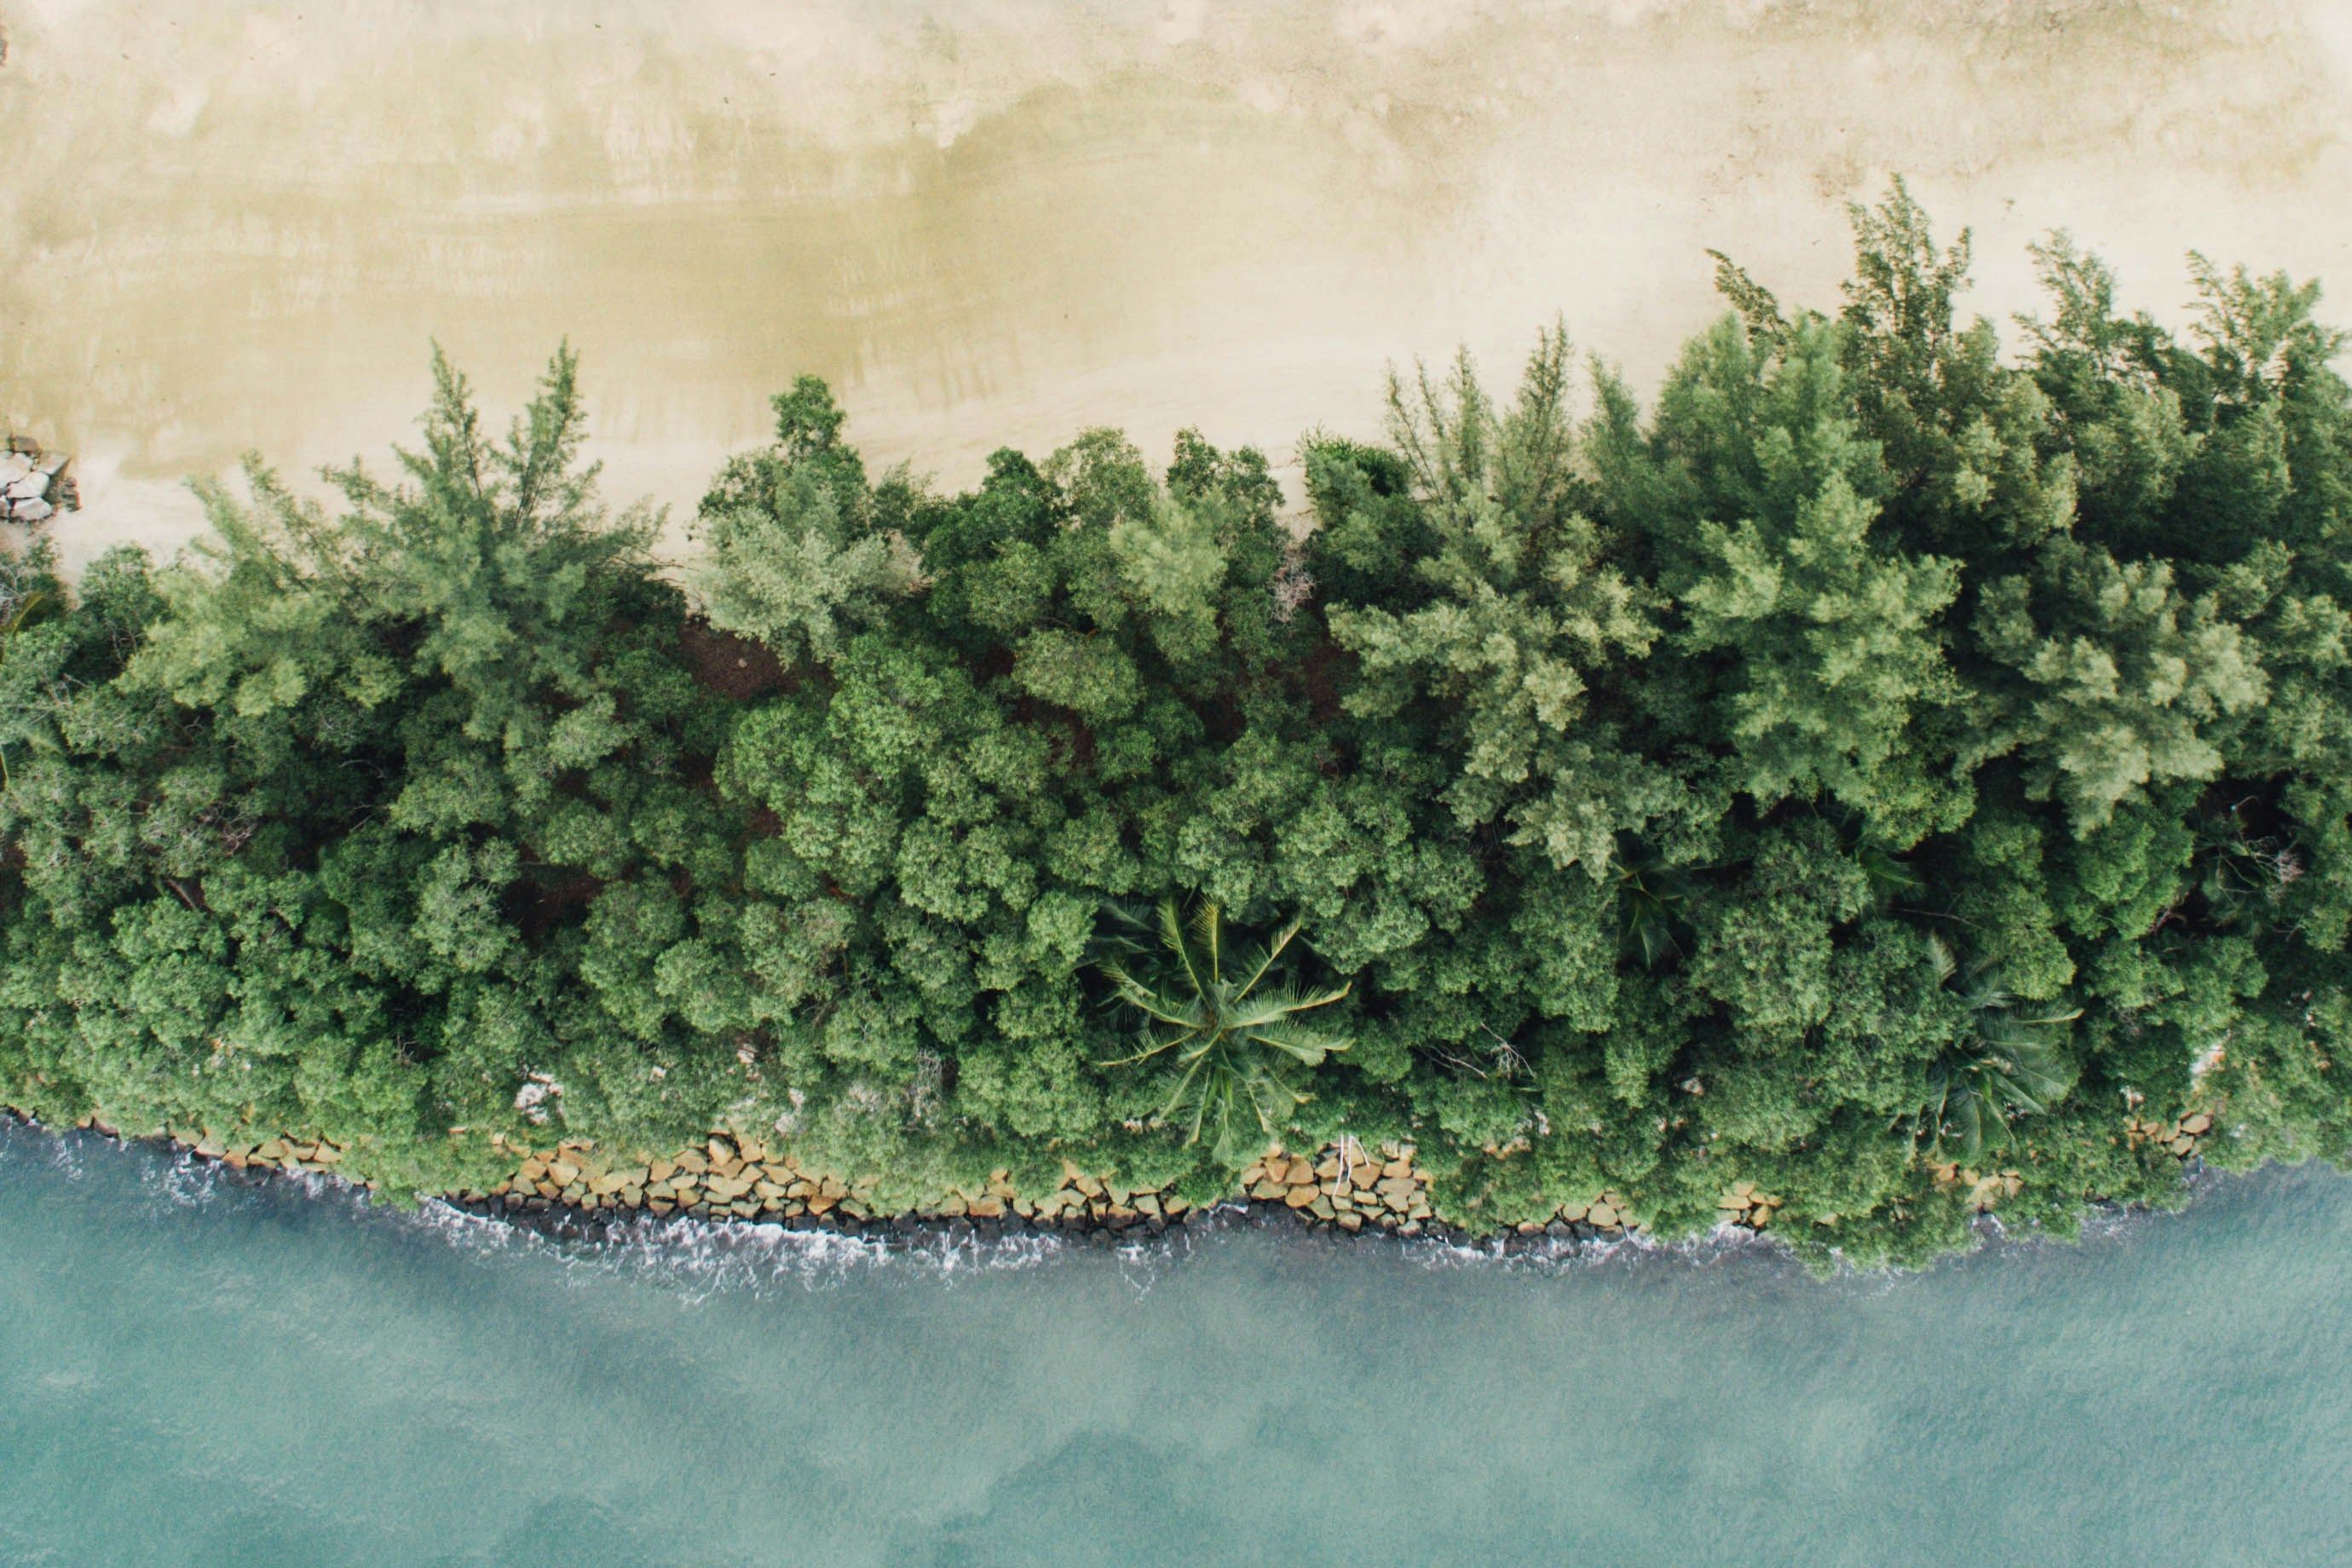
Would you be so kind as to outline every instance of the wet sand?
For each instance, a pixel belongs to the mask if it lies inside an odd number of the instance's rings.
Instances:
[[[1681,338],[1716,311],[1706,247],[1730,250],[1787,298],[1831,306],[1847,256],[1843,206],[1902,171],[1948,229],[1976,227],[1979,310],[1998,317],[2033,302],[2024,242],[2061,223],[2120,265],[2127,300],[2179,319],[2185,250],[2352,280],[2352,210],[2333,199],[2352,163],[2352,16],[2332,2],[1782,4],[1741,0],[1536,5],[1297,1],[1248,7],[1022,3],[754,5],[746,0],[279,5],[196,0],[0,0],[0,421],[79,454],[84,507],[54,529],[70,563],[126,538],[171,551],[198,526],[184,477],[225,468],[249,447],[297,474],[404,437],[425,395],[427,340],[444,343],[501,419],[561,337],[581,348],[610,494],[689,508],[721,456],[762,436],[767,395],[803,371],[834,380],[867,455],[965,484],[1000,444],[1044,453],[1088,424],[1121,424],[1151,453],[1184,424],[1282,456],[1309,425],[1370,433],[1387,363],[1465,343],[1506,375],[1538,323],[1562,312],[1576,338],[1653,384]]]

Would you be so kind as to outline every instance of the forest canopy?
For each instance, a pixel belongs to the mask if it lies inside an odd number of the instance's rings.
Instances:
[[[306,500],[256,458],[237,487],[199,483],[214,537],[176,564],[118,549],[68,584],[38,549],[0,580],[0,1100],[40,1117],[306,1132],[353,1146],[353,1166],[404,1192],[452,1189],[488,1170],[490,1132],[660,1150],[735,1125],[904,1194],[1077,1159],[1210,1195],[1266,1140],[1411,1139],[1445,1213],[1499,1225],[1611,1188],[1662,1236],[1706,1229],[1732,1182],[1769,1186],[1797,1244],[1867,1261],[1923,1257],[1965,1241],[1971,1214],[1950,1167],[2012,1173],[2003,1219],[2068,1233],[2092,1200],[2177,1202],[2179,1166],[2126,1127],[2202,1109],[2225,1163],[2352,1153],[2338,1050],[2352,994],[2352,405],[2315,286],[2191,260],[2198,312],[2183,332],[2120,310],[2110,270],[2059,234],[2032,252],[2048,301],[2011,335],[1957,313],[1969,263],[1900,187],[1855,216],[1855,268],[1834,311],[1794,308],[1718,257],[1727,315],[1686,344],[1650,405],[1548,330],[1507,393],[1460,361],[1391,380],[1383,439],[1302,438],[1303,495],[1286,495],[1265,455],[1181,435],[1164,469],[1106,428],[1039,459],[1001,449],[965,494],[866,468],[828,386],[805,376],[775,399],[774,440],[726,464],[698,507],[688,569],[656,561],[657,516],[600,502],[570,353],[502,437],[440,356],[422,441],[390,470],[331,469],[336,507]],[[1269,965],[1243,987],[1180,941],[1144,973],[1152,910]]]

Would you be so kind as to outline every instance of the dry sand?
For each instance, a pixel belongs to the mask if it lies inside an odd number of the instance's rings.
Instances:
[[[1556,310],[1578,338],[1653,384],[1680,338],[1716,311],[1705,247],[1731,250],[1786,297],[1832,306],[1847,254],[1843,205],[1904,172],[1947,227],[1976,226],[1980,310],[1998,317],[2032,303],[2025,241],[2061,223],[2121,266],[2127,298],[2178,317],[2184,250],[2351,280],[2352,208],[2340,202],[2352,121],[2352,8],[2335,0],[2133,4],[2120,0],[1467,4],[1426,0],[1086,5],[1034,0],[760,5],[745,0],[253,4],[234,0],[0,0],[0,421],[79,454],[85,510],[56,529],[70,561],[127,538],[172,550],[197,526],[184,476],[222,469],[250,447],[295,473],[405,438],[425,394],[427,339],[445,343],[502,416],[560,337],[582,349],[609,491],[689,507],[721,455],[761,437],[767,395],[806,370],[834,380],[867,455],[968,483],[996,445],[1045,452],[1087,423],[1122,424],[1152,453],[1184,424],[1282,456],[1310,424],[1370,433],[1385,363],[1465,343],[1502,374]]]

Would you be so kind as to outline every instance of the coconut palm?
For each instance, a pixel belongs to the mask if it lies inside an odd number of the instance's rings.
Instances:
[[[1958,1163],[1973,1164],[1988,1148],[2006,1148],[2013,1139],[2012,1116],[2042,1113],[2067,1087],[2061,1050],[2048,1031],[2081,1016],[2081,1008],[2041,1016],[2025,1016],[2018,998],[2000,988],[1986,964],[1964,966],[1950,944],[1936,933],[1927,935],[1931,963],[1941,986],[1960,979],[1969,1020],[1966,1035],[1930,1067],[1925,1101],[1913,1121],[1914,1131],[1939,1153],[1948,1137],[1954,1142]]]
[[[1187,920],[1173,897],[1161,900],[1150,917],[1116,904],[1108,908],[1110,928],[1097,944],[1097,970],[1112,985],[1114,1001],[1141,1015],[1138,1033],[1142,1049],[1103,1067],[1127,1067],[1163,1058],[1171,1081],[1155,1122],[1185,1127],[1188,1146],[1209,1137],[1213,1158],[1229,1168],[1240,1168],[1307,1097],[1286,1076],[1296,1067],[1312,1068],[1353,1043],[1301,1023],[1301,1016],[1345,998],[1350,988],[1303,990],[1285,963],[1301,929],[1296,919],[1235,958],[1221,905],[1202,900]]]

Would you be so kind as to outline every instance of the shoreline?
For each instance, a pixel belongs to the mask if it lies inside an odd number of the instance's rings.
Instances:
[[[1498,1257],[1554,1248],[1771,1241],[1794,1255],[1786,1234],[1770,1228],[1780,1201],[1742,1182],[1727,1193],[1715,1230],[1661,1243],[1614,1192],[1587,1205],[1564,1205],[1551,1220],[1475,1226],[1439,1215],[1409,1145],[1390,1153],[1328,1145],[1312,1157],[1269,1151],[1229,1194],[1203,1203],[1082,1172],[1070,1161],[1053,1193],[1032,1202],[999,1173],[977,1199],[956,1194],[939,1203],[884,1210],[866,1201],[873,1184],[807,1172],[794,1157],[721,1131],[685,1155],[703,1168],[694,1172],[676,1159],[625,1164],[599,1160],[593,1146],[562,1140],[544,1154],[532,1150],[499,1187],[416,1194],[459,1213],[530,1231],[551,1241],[609,1244],[632,1224],[695,1221],[709,1234],[815,1234],[887,1245],[992,1243],[1036,1237],[1108,1248],[1232,1223],[1292,1228],[1299,1237],[1381,1237],[1490,1251]],[[127,1133],[91,1116],[61,1129],[10,1107],[0,1117],[58,1138],[68,1131],[94,1132],[117,1143],[154,1143],[253,1182],[300,1174],[328,1176],[373,1199],[381,1184],[343,1171],[347,1150],[328,1141],[272,1138],[251,1144],[169,1132]],[[2191,1181],[2205,1170],[2201,1151],[2219,1131],[2210,1116],[2200,1111],[2168,1128],[2134,1122],[2135,1136],[2164,1144]],[[1997,1203],[2016,1189],[2000,1177],[1939,1168],[1938,1184],[1971,1184],[1976,1213],[1999,1222]],[[648,1186],[665,1186],[675,1195],[689,1173],[695,1198],[645,1197]],[[2088,1206],[2121,1214],[2150,1205],[2096,1199]]]
[[[1481,1229],[1442,1217],[1430,1202],[1427,1179],[1405,1145],[1388,1156],[1329,1145],[1314,1158],[1274,1152],[1244,1169],[1245,1182],[1209,1203],[1192,1203],[1166,1189],[1133,1186],[1066,1164],[1063,1178],[1053,1191],[1032,1201],[1000,1173],[978,1197],[954,1194],[939,1203],[894,1209],[876,1207],[864,1196],[873,1185],[804,1170],[794,1156],[716,1132],[699,1149],[678,1152],[698,1164],[689,1202],[644,1195],[649,1186],[677,1194],[689,1168],[674,1159],[623,1165],[599,1160],[594,1149],[565,1141],[519,1162],[516,1176],[496,1187],[417,1194],[457,1210],[534,1230],[553,1239],[604,1241],[612,1226],[635,1220],[688,1219],[715,1227],[737,1225],[870,1239],[1046,1236],[1107,1244],[1143,1240],[1234,1215],[1294,1225],[1306,1235],[1390,1237],[1468,1246],[1569,1241],[1601,1245],[1648,1238],[1647,1231],[1612,1192],[1541,1224],[1520,1222]],[[71,1131],[93,1132],[119,1143],[152,1142],[256,1180],[300,1173],[331,1176],[372,1194],[381,1184],[343,1170],[348,1151],[330,1141],[272,1138],[249,1144],[205,1136],[192,1141],[171,1132],[131,1133],[88,1116],[62,1129],[8,1107],[0,1116],[54,1136]],[[727,1153],[713,1158],[712,1143],[727,1144]],[[1733,1226],[1761,1235],[1756,1224]]]

